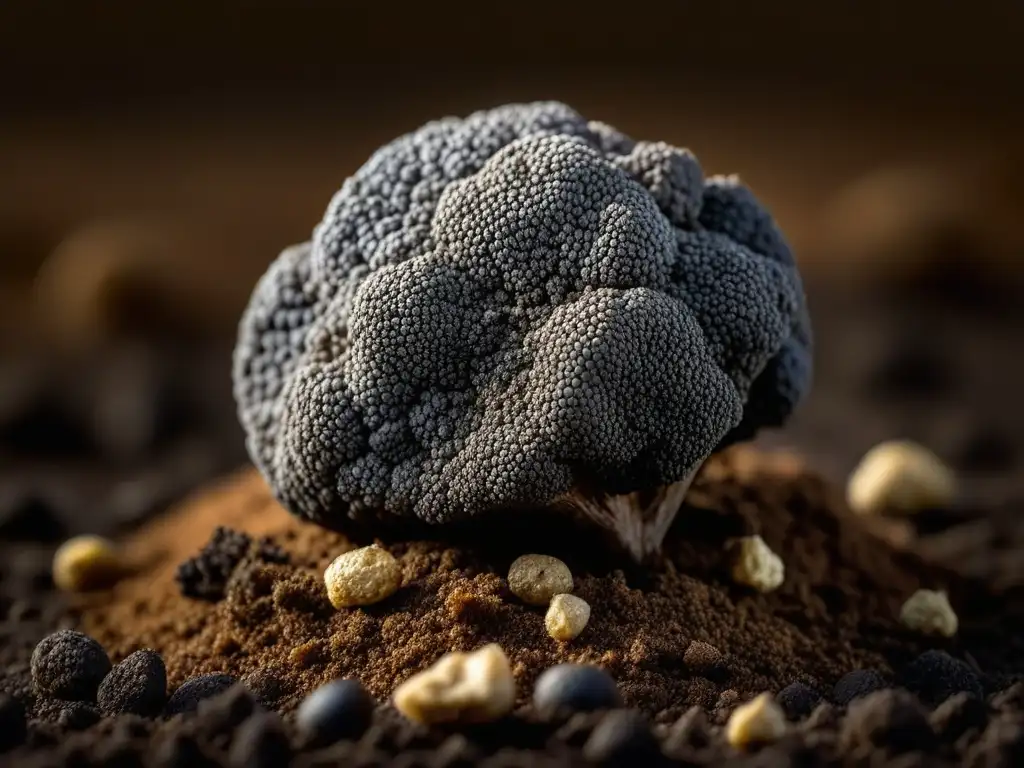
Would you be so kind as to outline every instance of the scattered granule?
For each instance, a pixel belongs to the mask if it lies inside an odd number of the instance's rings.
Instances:
[[[852,510],[861,514],[877,514],[888,512],[908,514],[931,508],[946,508],[956,499],[957,483],[953,471],[929,449],[910,441],[895,440],[879,444],[866,453],[848,479],[847,500]]]
[[[590,617],[590,606],[581,598],[566,594],[558,594],[553,597],[545,617],[545,626],[549,634],[553,639],[564,642],[575,639],[585,629]]]
[[[736,553],[736,560],[732,569],[732,574],[737,583],[751,587],[761,592],[770,592],[778,588],[784,580],[785,570],[782,560],[768,547],[759,535],[745,536],[733,543]]]
[[[336,609],[372,605],[386,599],[396,592],[401,584],[401,570],[393,555],[385,549],[374,545],[350,551],[340,555],[326,568],[324,580],[329,600]]]
[[[115,544],[102,537],[93,535],[81,535],[68,540],[61,545],[54,554],[52,574],[54,583],[59,589],[71,592],[80,592],[106,587],[118,579],[124,573],[124,565]]]
[[[762,693],[750,701],[737,707],[730,716],[725,731],[727,740],[735,749],[746,750],[775,742],[785,734],[787,726],[786,715],[769,693]]]
[[[513,594],[525,603],[538,606],[547,606],[555,595],[573,592],[573,580],[571,572],[564,562],[555,557],[537,554],[527,554],[516,559],[509,568],[508,577],[509,587]]]
[[[900,613],[900,619],[909,629],[926,634],[934,634],[951,637],[957,633],[958,619],[950,604],[947,594],[942,591],[919,589],[904,604]]]
[[[430,667],[414,675],[397,687],[393,695],[394,703],[399,712],[414,721],[426,724],[461,722],[467,723],[486,722],[498,719],[511,711],[516,701],[515,679],[507,657],[498,644],[492,643],[470,652],[454,652],[447,654]]]

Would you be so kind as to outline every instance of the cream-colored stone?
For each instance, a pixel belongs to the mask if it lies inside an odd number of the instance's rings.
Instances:
[[[324,578],[329,600],[336,609],[369,605],[382,601],[396,592],[401,585],[401,570],[397,561],[388,551],[377,546],[368,546],[345,553],[336,558],[325,571]]]
[[[958,629],[958,618],[951,606],[945,592],[923,589],[918,589],[902,606],[900,614],[901,622],[910,629],[926,634],[937,634],[947,637],[955,635]]]
[[[114,582],[123,574],[124,566],[120,554],[113,543],[102,537],[91,535],[84,535],[69,539],[60,546],[55,553],[52,566],[52,574],[54,582],[58,588],[71,592],[79,592],[108,586]]]
[[[590,605],[581,598],[568,594],[558,594],[552,598],[545,617],[545,626],[549,635],[554,639],[560,641],[568,641],[577,637],[585,628],[589,620],[591,612]]]
[[[850,476],[847,485],[847,500],[851,509],[860,514],[879,514],[885,512],[908,514],[929,508],[949,506],[954,500],[956,493],[956,479],[954,473],[943,461],[927,448],[909,441],[890,441],[879,444],[867,452]]]
[[[512,563],[508,575],[508,583],[511,591],[525,603],[541,606],[547,606],[555,595],[572,592],[574,584],[571,572],[564,562],[554,557],[537,554],[527,554],[518,558]]]
[[[777,741],[785,734],[787,727],[786,718],[782,710],[774,700],[771,694],[765,692],[736,708],[731,715],[726,726],[726,738],[730,745],[739,750],[745,750]]]
[[[783,562],[767,545],[759,535],[741,537],[737,543],[737,554],[733,565],[732,574],[735,581],[754,588],[762,592],[769,592],[778,588],[784,581],[785,570]]]
[[[515,682],[509,660],[499,645],[489,644],[471,652],[450,652],[432,666],[410,678],[396,688],[393,694],[394,706],[405,716],[411,720],[425,724],[486,722],[498,719],[512,710],[515,702]]]

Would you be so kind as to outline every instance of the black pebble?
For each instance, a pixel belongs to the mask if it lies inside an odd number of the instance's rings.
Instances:
[[[559,664],[544,671],[538,678],[534,688],[533,701],[538,712],[545,716],[553,715],[561,711],[593,711],[603,709],[614,709],[622,706],[622,697],[615,680],[602,669],[594,665],[578,664]]]
[[[866,744],[885,747],[896,752],[901,752],[927,749],[935,745],[935,735],[923,707],[913,695],[903,690],[892,689],[873,692],[851,703],[840,729],[840,745],[846,749],[851,750]]]
[[[26,713],[24,707],[18,700],[8,695],[0,694],[0,753],[7,751],[21,745],[25,740],[27,733]]]
[[[879,672],[871,669],[853,670],[840,679],[834,686],[832,696],[834,702],[841,706],[846,706],[856,699],[889,687],[886,681]]]
[[[186,681],[173,693],[166,705],[165,712],[169,717],[179,714],[195,712],[201,701],[217,696],[235,685],[237,681],[234,677],[228,675],[215,673],[197,676]]]
[[[306,697],[297,710],[296,723],[299,728],[312,743],[323,746],[341,740],[354,740],[361,736],[371,724],[374,710],[374,701],[357,680],[344,679],[334,681],[319,688]]]
[[[111,669],[98,688],[97,703],[106,715],[133,714],[145,717],[155,717],[161,713],[167,700],[167,681],[165,665],[160,655],[152,650],[140,650],[131,654]]]
[[[794,682],[779,691],[775,698],[776,701],[786,714],[789,719],[795,721],[801,720],[809,716],[820,702],[822,698],[815,690],[800,682]]]
[[[930,650],[921,654],[903,670],[903,684],[909,690],[915,693],[927,704],[934,707],[953,695],[962,692],[980,699],[984,697],[984,690],[981,680],[974,670],[965,662],[954,658],[944,651]]]
[[[229,763],[238,768],[274,768],[287,765],[291,757],[291,746],[286,732],[278,716],[270,713],[261,713],[249,718],[235,732],[229,754]]]
[[[658,741],[653,734],[645,716],[634,710],[617,710],[608,713],[595,728],[586,742],[583,749],[584,757],[594,763],[604,766],[654,766],[663,761],[663,755]]]
[[[34,684],[41,694],[70,701],[94,701],[98,687],[111,668],[111,664],[102,646],[92,638],[73,630],[60,630],[41,640],[34,649],[31,659],[31,671]]]
[[[947,699],[934,710],[930,718],[933,727],[939,736],[948,742],[953,743],[970,730],[982,731],[990,719],[990,706],[983,700],[965,693],[958,693]]]

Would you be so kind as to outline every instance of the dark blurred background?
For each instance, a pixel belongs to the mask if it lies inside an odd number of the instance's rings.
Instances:
[[[229,355],[235,324],[254,282],[282,247],[308,238],[332,194],[378,145],[430,119],[519,100],[557,98],[638,138],[661,139],[693,148],[709,172],[738,172],[774,211],[804,266],[821,346],[819,389],[792,431],[794,441],[840,473],[875,440],[906,434],[929,442],[951,457],[985,455],[1004,492],[1016,463],[1016,435],[992,435],[988,421],[1013,430],[1020,409],[1007,393],[1024,384],[1010,369],[1020,340],[1015,283],[1024,251],[1024,66],[1018,50],[1024,31],[1024,4],[1017,2],[634,2],[617,6],[528,1],[511,4],[252,1],[50,2],[2,0],[0,8],[0,466],[0,536],[38,536],[39,508],[53,509],[55,533],[127,524],[245,457],[230,398]]]

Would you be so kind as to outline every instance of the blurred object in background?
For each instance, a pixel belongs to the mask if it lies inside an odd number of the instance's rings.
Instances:
[[[202,303],[189,294],[182,268],[184,246],[175,242],[169,232],[154,222],[128,219],[124,221],[101,222],[81,228],[64,239],[42,265],[36,278],[35,293],[38,320],[59,345],[67,350],[88,350],[117,339],[186,340],[203,330]]]
[[[1021,259],[1024,255],[1024,231],[1019,222],[1024,209],[1024,185],[1010,163],[980,168],[967,168],[950,165],[888,167],[869,172],[844,187],[826,204],[821,216],[819,236],[812,247],[839,277],[855,279],[866,288],[881,286],[961,304],[977,306],[1002,298],[1009,292],[1008,279],[1019,283]]]

